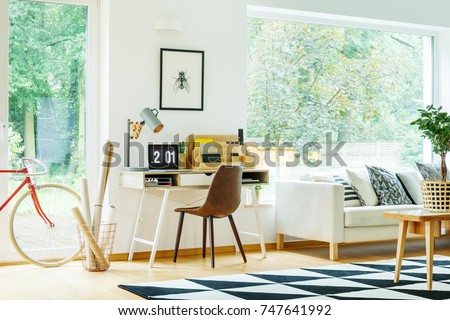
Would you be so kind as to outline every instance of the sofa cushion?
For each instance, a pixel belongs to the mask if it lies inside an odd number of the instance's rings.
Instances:
[[[367,170],[355,170],[347,169],[347,174],[350,183],[359,197],[360,201],[363,206],[375,206],[379,204],[378,199],[376,194],[372,186]]]
[[[366,166],[368,170],[369,174],[370,180],[377,196],[380,205],[393,205],[412,204],[412,202],[406,193],[402,185],[396,175],[388,170],[380,167],[370,166]]]
[[[349,227],[347,228],[356,227],[381,226],[394,225],[398,224],[398,219],[388,219],[383,217],[384,212],[393,211],[402,211],[406,210],[417,209],[421,206],[413,205],[392,205],[390,206],[375,206],[353,207],[344,208],[344,227]]]
[[[343,178],[339,176],[335,175],[333,177],[335,182],[338,183],[342,184],[344,187],[344,207],[360,207],[361,203],[357,194],[351,185]]]
[[[361,203],[357,194],[353,188],[344,178],[339,175],[332,174],[334,175],[320,175],[310,176],[313,177],[315,182],[316,182],[338,183],[344,186],[344,207],[354,207],[361,206]]]
[[[414,169],[408,169],[403,171],[395,173],[410,198],[414,204],[422,204],[422,195],[420,182],[420,178],[418,174]]]
[[[441,180],[442,175],[441,173],[440,164],[432,163],[427,163],[415,162],[418,169],[421,175],[424,180],[434,181],[438,181]],[[447,181],[449,177],[447,173]]]

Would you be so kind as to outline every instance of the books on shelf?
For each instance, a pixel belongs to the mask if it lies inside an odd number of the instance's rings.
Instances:
[[[260,180],[258,179],[247,178],[243,178],[242,181],[243,184],[253,184],[260,183]]]
[[[172,178],[166,177],[148,177],[146,178],[145,179],[145,186],[147,187],[166,186],[171,186],[172,184]]]

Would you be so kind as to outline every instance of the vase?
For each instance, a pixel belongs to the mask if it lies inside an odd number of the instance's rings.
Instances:
[[[450,182],[421,180],[421,186],[423,201],[423,209],[428,212],[450,212]]]

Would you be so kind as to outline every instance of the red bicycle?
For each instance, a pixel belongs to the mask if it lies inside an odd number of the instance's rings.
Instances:
[[[20,196],[11,211],[9,225],[11,241],[18,253],[26,260],[36,265],[44,267],[53,267],[60,266],[74,259],[79,253],[80,247],[77,230],[77,223],[71,209],[80,205],[80,196],[73,190],[65,186],[51,183],[43,184],[36,184],[31,177],[47,174],[47,166],[37,159],[22,158],[23,168],[16,170],[11,169],[0,170],[0,174],[5,173],[23,176],[22,182],[0,207],[1,212],[7,205],[26,185],[29,189]]]

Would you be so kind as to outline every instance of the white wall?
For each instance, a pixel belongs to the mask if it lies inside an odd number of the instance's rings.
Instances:
[[[438,65],[436,72],[436,80],[438,88],[437,96],[435,101],[437,105],[442,105],[446,109],[450,111],[450,29],[440,31],[439,41],[435,50],[437,50],[436,54],[436,58]]]
[[[179,133],[182,140],[190,133],[205,134],[237,134],[238,129],[246,127],[246,3],[240,0],[226,1],[196,0],[183,1],[177,0],[139,0],[117,1],[112,0],[110,4],[109,57],[109,139],[122,142],[127,118],[139,120],[139,113],[144,107],[159,108],[159,62],[160,48],[170,48],[200,50],[205,50],[204,111],[160,111],[159,117],[165,125],[164,130],[157,134],[152,134],[148,127],[143,129],[140,141],[144,144],[149,141],[172,141],[175,134]],[[128,252],[140,192],[125,190],[118,186],[119,168],[112,170],[110,185],[110,202],[120,207],[118,232],[115,248],[115,252]],[[192,247],[201,242],[201,219],[187,217],[184,240],[196,237],[193,241],[184,241],[181,247]],[[163,231],[161,248],[172,249],[174,241],[177,219],[176,213],[171,213]],[[186,29],[182,32],[158,31],[154,29],[154,19],[178,19],[184,22]],[[150,212],[156,214],[161,198],[149,196],[146,205]],[[144,232],[152,235],[156,222],[156,218],[150,218]],[[189,199],[198,195],[178,191],[179,196]],[[217,229],[218,234],[217,245],[223,244],[219,225]],[[179,203],[170,202],[171,207],[181,206]],[[137,154],[132,154],[133,160],[137,160]],[[132,165],[138,165],[137,161],[132,161]],[[192,220],[195,227],[191,227]]]
[[[191,0],[187,1],[179,0],[109,0],[109,42],[104,42],[109,59],[109,73],[103,73],[108,78],[102,83],[105,95],[102,101],[107,104],[109,127],[103,138],[107,137],[114,141],[122,142],[127,118],[139,120],[139,112],[145,107],[159,108],[159,53],[160,47],[205,50],[205,81],[204,112],[160,111],[160,118],[165,124],[164,130],[155,136],[145,127],[140,141],[170,141],[177,132],[182,138],[191,133],[236,133],[238,128],[246,128],[246,5],[277,6],[292,9],[422,24],[450,27],[448,4],[444,0],[414,1],[401,0],[397,1],[324,0],[318,1],[296,0]],[[109,195],[110,201],[119,207],[119,216],[115,252],[127,252],[132,232],[140,194],[136,191],[123,189],[117,185],[120,168],[114,168],[111,174]],[[182,247],[200,247],[201,241],[201,219],[187,217]],[[161,238],[163,249],[173,249],[177,218],[175,214],[170,213]],[[182,32],[158,31],[154,30],[154,20],[163,18],[183,20],[186,29]],[[236,216],[238,228],[243,229],[255,228],[254,218],[249,209],[241,209]],[[266,241],[275,241],[273,208],[264,209],[264,218]],[[227,227],[222,232],[219,224],[217,230],[217,245],[232,244],[231,234]],[[145,205],[150,214],[156,214],[161,197],[149,196]],[[442,49],[438,55],[441,62],[449,59],[449,47],[447,40],[442,42]],[[153,235],[156,217],[147,219],[143,234]],[[449,67],[448,60],[439,74],[439,79],[448,82]],[[197,192],[180,192],[176,195],[185,199],[201,197]],[[449,103],[449,98],[441,86],[439,99]],[[169,209],[180,205],[171,201]],[[246,242],[257,243],[251,239],[242,239]],[[145,250],[149,247],[138,247]],[[448,31],[446,37],[450,38]]]

